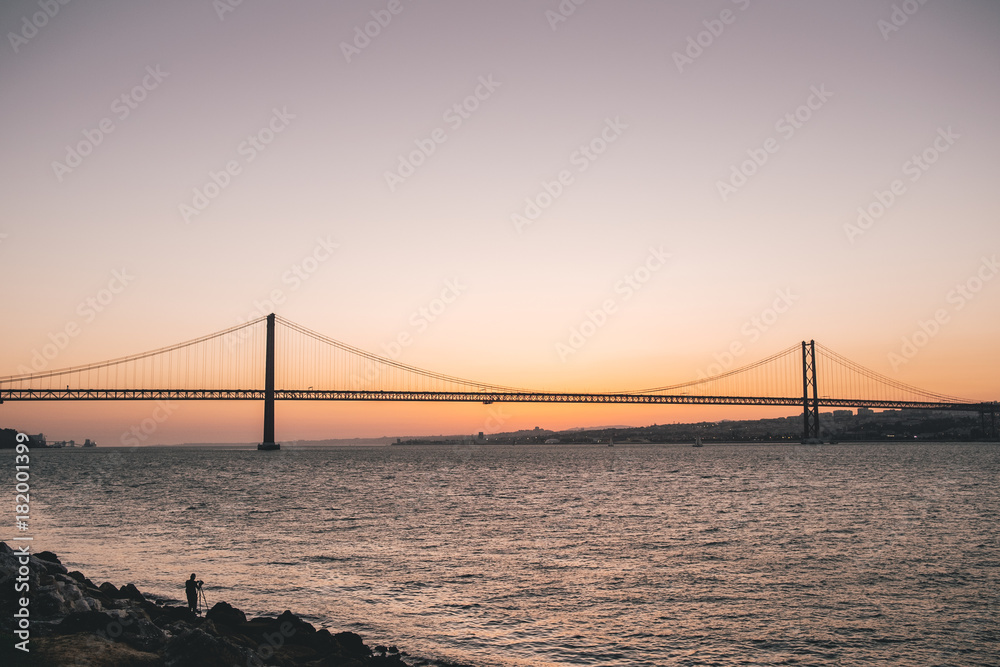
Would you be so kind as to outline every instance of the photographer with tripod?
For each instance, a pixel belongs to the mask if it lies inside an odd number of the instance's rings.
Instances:
[[[189,580],[185,581],[186,596],[191,613],[199,613],[199,594],[203,597],[204,595],[202,591],[203,581],[196,579],[196,575],[192,573]]]

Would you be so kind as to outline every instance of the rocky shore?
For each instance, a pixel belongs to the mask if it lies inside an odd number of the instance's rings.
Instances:
[[[248,618],[242,611],[220,601],[200,617],[184,606],[172,606],[148,599],[132,583],[119,587],[107,582],[96,585],[78,571],[69,572],[54,553],[42,552],[30,556],[28,580],[30,595],[30,653],[16,650],[15,617],[22,594],[14,592],[20,557],[6,543],[0,542],[0,638],[0,663],[7,665],[74,665],[97,667],[214,667],[218,666],[405,667],[429,662],[405,662],[396,647],[367,646],[358,634],[317,629],[288,610],[274,617]]]

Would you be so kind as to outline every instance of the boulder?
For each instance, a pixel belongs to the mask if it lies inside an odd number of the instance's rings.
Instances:
[[[61,564],[55,554],[47,551],[44,551],[37,554],[32,555],[31,559],[33,567],[39,567],[43,569],[45,573],[52,575],[57,574],[68,574],[67,568]]]
[[[312,625],[298,617],[289,610],[285,610],[275,621],[276,624],[280,629],[282,626],[289,627],[285,624],[290,624],[292,635],[300,641],[295,643],[304,643],[316,633],[316,629]]]
[[[98,590],[111,600],[119,599],[123,599],[124,597],[117,587],[113,584],[109,582],[104,582],[98,588]]]
[[[232,626],[238,625],[248,622],[244,612],[232,606],[226,602],[222,601],[215,604],[206,614],[206,619],[211,620],[216,624]]]
[[[370,655],[370,649],[364,643],[362,637],[353,632],[341,632],[333,635],[333,639],[340,645],[343,653],[353,657],[366,657]]]
[[[164,628],[174,623],[181,622],[189,624],[195,623],[199,620],[197,615],[192,612],[187,607],[175,606],[165,606],[160,609],[160,613],[155,616],[151,616],[159,627]]]
[[[201,628],[191,628],[174,637],[166,645],[164,663],[167,667],[215,667],[221,665],[239,665],[250,664],[251,651],[237,647],[226,640],[213,636]]]
[[[120,591],[121,595],[127,599],[137,602],[146,602],[145,598],[134,584],[130,583],[121,587]]]

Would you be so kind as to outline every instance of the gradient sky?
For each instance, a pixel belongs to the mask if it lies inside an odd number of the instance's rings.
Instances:
[[[45,367],[51,369],[160,347],[226,328],[253,315],[275,289],[284,297],[278,315],[375,353],[404,331],[414,336],[398,360],[449,374],[506,385],[602,390],[655,386],[692,379],[735,341],[746,344],[737,366],[810,338],[893,378],[940,392],[984,400],[1000,399],[1000,281],[990,260],[1000,253],[997,199],[1000,163],[1000,4],[992,0],[799,2],[783,1],[642,2],[589,0],[563,18],[558,1],[244,2],[222,13],[223,0],[141,3],[108,0],[70,3],[48,18],[37,1],[3,2],[0,78],[4,96],[0,270],[3,279],[0,375],[14,374],[67,326],[80,329]],[[763,417],[776,412],[759,409],[621,406],[504,405],[500,429],[486,405],[278,404],[277,437],[282,440]],[[0,424],[60,438],[92,437],[109,446],[153,411],[152,404],[8,403],[0,407]],[[259,440],[260,405],[186,403],[161,424],[147,443]],[[556,347],[609,297],[619,308],[579,351],[562,359]],[[630,299],[614,288],[646,261],[652,247],[671,256]],[[462,294],[423,331],[410,318],[439,295],[449,281],[458,281]],[[518,226],[511,220],[565,171],[562,192],[531,224]],[[196,216],[181,212],[229,162],[238,172]],[[906,364],[890,360],[940,310],[946,321]],[[401,158],[431,141],[435,149],[403,182],[386,183]],[[753,324],[781,293],[794,295],[792,305],[765,330]],[[744,184],[723,195],[719,185],[756,154]],[[883,215],[857,229],[858,211],[893,197]],[[612,141],[593,161],[578,151],[603,134]],[[110,286],[120,291],[98,311],[86,304]],[[377,36],[344,51],[378,17]],[[306,262],[324,244],[338,245],[325,261]],[[290,272],[304,264],[315,269],[305,281]],[[79,163],[67,152],[83,142]],[[953,291],[971,280],[969,296]]]

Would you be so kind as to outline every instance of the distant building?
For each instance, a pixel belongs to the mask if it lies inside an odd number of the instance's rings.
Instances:
[[[858,409],[857,415],[860,417],[865,416],[872,416],[874,413],[872,409],[866,407],[862,407]]]
[[[848,409],[846,410],[834,410],[832,414],[835,419],[849,418],[853,416],[853,411]]]

